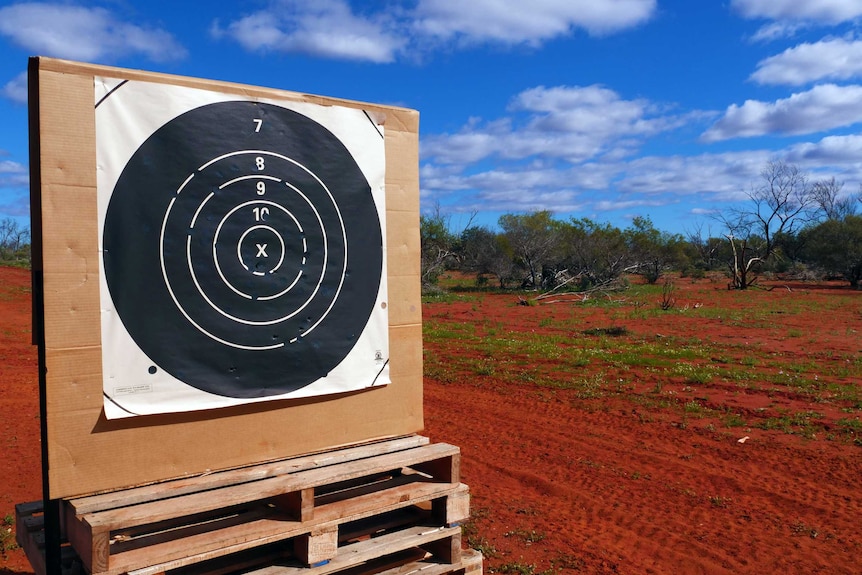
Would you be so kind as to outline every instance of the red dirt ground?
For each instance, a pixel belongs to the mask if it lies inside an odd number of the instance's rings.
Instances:
[[[434,441],[446,441],[461,447],[463,480],[470,485],[474,518],[468,527],[473,540],[496,552],[486,560],[486,571],[530,575],[547,572],[599,574],[862,573],[862,447],[849,440],[808,439],[776,430],[726,427],[695,418],[684,425],[672,411],[651,413],[620,396],[580,402],[564,391],[471,378],[444,383],[425,377],[426,434]],[[0,519],[13,512],[14,504],[41,498],[36,348],[30,345],[29,271],[0,268],[0,443],[4,464],[0,477]],[[819,298],[844,298],[828,319],[813,313],[795,314],[779,325],[740,330],[722,318],[687,322],[683,313],[623,322],[628,331],[658,337],[695,337],[720,341],[750,341],[753,353],[803,355],[808,334],[817,329],[817,361],[845,361],[862,353],[862,292],[795,285],[793,291],[751,292],[746,305],[786,298],[787,304]],[[575,314],[583,329],[609,326],[607,312],[570,303],[531,307],[513,305],[513,295],[486,296],[476,301],[424,305],[425,318],[447,317],[450,322],[502,321],[507,330],[541,330],[540,319]],[[708,390],[710,399],[753,411],[764,405],[816,410],[831,421],[851,416],[832,405],[808,405],[790,393],[769,397],[714,388]],[[681,283],[676,305],[745,305],[739,295],[704,281],[687,287]],[[21,550],[0,553],[0,575],[33,573]],[[665,391],[698,397],[708,393],[671,380],[663,384]],[[643,373],[637,378],[645,389],[656,387],[655,374]],[[435,349],[436,354],[455,354],[461,350]],[[788,337],[789,329],[804,336]]]
[[[0,267],[0,451],[3,463],[0,473],[0,530],[10,529],[2,520],[14,514],[14,504],[41,499],[41,479],[37,348],[31,344],[30,271]],[[4,554],[0,551],[0,574],[13,573],[33,573],[22,550],[12,550]],[[0,550],[4,542],[13,544],[0,532]]]
[[[558,572],[600,574],[862,573],[862,447],[853,441],[806,437],[754,427],[729,428],[713,418],[684,422],[678,412],[646,409],[622,396],[583,401],[566,392],[521,383],[513,384],[472,374],[441,382],[425,377],[427,435],[461,446],[463,480],[472,489],[473,539],[496,552],[486,561],[486,570],[521,575]],[[505,326],[498,333],[530,330],[541,334],[547,318],[575,319],[581,330],[623,324],[631,335],[658,338],[677,337],[751,344],[751,355],[765,354],[794,361],[813,356],[822,366],[862,355],[862,293],[830,285],[781,287],[772,291],[729,292],[723,283],[702,280],[697,283],[678,281],[676,312],[643,319],[612,319],[613,312],[570,303],[531,307],[514,305],[515,295],[487,295],[464,302],[430,303],[423,307],[425,320]],[[662,382],[664,392],[730,406],[743,413],[818,411],[827,430],[839,418],[855,418],[838,405],[806,401],[785,390],[739,392],[710,383],[696,389],[671,379]],[[682,307],[718,306],[745,311],[769,306],[780,319],[743,329],[724,318],[688,320]],[[618,372],[619,376],[638,382],[632,393],[646,392],[657,385],[655,373]],[[439,355],[469,353],[462,349],[436,349],[426,339],[425,348]],[[785,317],[780,310],[795,305],[812,309]],[[824,318],[822,300],[827,297],[835,311]],[[747,354],[746,344],[727,354]],[[817,349],[804,349],[808,342],[815,340]],[[629,310],[644,302],[630,302]]]

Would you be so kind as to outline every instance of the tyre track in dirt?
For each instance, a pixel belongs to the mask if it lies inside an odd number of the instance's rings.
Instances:
[[[787,565],[816,569],[828,564],[834,570],[836,555],[843,556],[842,563],[850,566],[860,549],[859,530],[852,519],[862,513],[851,476],[856,465],[826,448],[796,447],[792,454],[767,434],[742,446],[730,434],[678,428],[666,422],[644,423],[619,406],[589,413],[575,408],[568,400],[550,399],[534,390],[493,390],[463,384],[442,384],[426,383],[426,411],[432,440],[443,434],[463,449],[465,481],[471,485],[475,500],[504,525],[491,531],[501,549],[509,549],[511,558],[524,555],[540,566],[550,564],[555,553],[602,549],[621,572],[673,572],[672,565],[684,572],[724,573],[767,572]],[[531,529],[547,529],[546,540],[525,547],[499,535],[515,529]],[[804,463],[811,458],[826,459],[833,472],[829,485]],[[809,525],[819,533],[815,538],[807,531]],[[795,464],[782,464],[783,457]]]
[[[486,486],[499,496],[512,493],[516,503],[536,510],[530,517],[504,517],[527,530],[531,520],[551,537],[577,542],[577,549],[604,549],[606,555],[618,561],[622,572],[644,572],[645,564],[631,564],[628,557],[631,552],[649,557],[661,556],[664,563],[685,561],[689,553],[695,552],[713,569],[728,561],[719,553],[714,553],[708,545],[686,541],[691,528],[688,522],[702,523],[695,514],[670,526],[659,520],[661,515],[674,511],[649,507],[641,508],[635,503],[646,498],[647,481],[633,481],[625,471],[613,464],[626,452],[631,452],[627,441],[610,440],[583,428],[607,423],[582,420],[573,425],[571,421],[550,427],[525,415],[521,420],[507,420],[506,436],[524,439],[516,448],[526,454],[544,447],[571,444],[571,438],[564,429],[581,436],[576,448],[579,455],[571,464],[560,467],[548,450],[526,460],[510,456],[505,450],[481,449],[465,457],[480,467],[480,473],[492,477]],[[657,456],[643,457],[639,454],[637,467],[650,470]],[[504,408],[501,403],[497,415],[491,407],[490,420],[501,420],[503,412],[512,407],[511,398]],[[515,479],[512,487],[499,489],[507,479]],[[465,478],[475,493],[472,476]],[[500,438],[488,437],[492,444]],[[682,545],[686,550],[681,553],[677,551]],[[689,497],[680,495],[686,504]],[[497,464],[501,458],[507,465]]]

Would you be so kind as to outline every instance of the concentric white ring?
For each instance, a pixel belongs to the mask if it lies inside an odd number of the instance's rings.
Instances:
[[[296,277],[287,288],[275,294],[255,298],[237,289],[225,276],[218,261],[217,248],[218,239],[222,228],[226,220],[237,211],[252,204],[265,204],[274,206],[289,216],[301,232],[303,231],[300,223],[287,208],[271,201],[252,200],[239,205],[234,208],[224,216],[217,227],[212,244],[212,251],[216,269],[221,279],[231,290],[245,298],[267,301],[280,297],[292,289],[302,276],[302,270],[299,271]],[[269,226],[254,226],[244,233],[237,245],[237,251],[238,257],[241,261],[240,251],[242,238],[252,229],[265,227],[273,231],[280,239],[282,251],[282,256],[278,263],[271,271],[275,271],[282,263],[285,250],[285,244],[280,234]],[[214,309],[226,317],[251,325],[270,325],[287,319],[291,316],[265,323],[256,323],[239,320],[224,312],[209,299],[204,293],[201,294]],[[321,268],[321,274],[318,280],[318,287],[322,281],[325,269],[326,259],[324,257],[324,264]],[[194,273],[190,259],[188,263],[192,274]],[[323,231],[325,241],[325,231]]]
[[[212,333],[195,321],[179,300],[172,286],[165,262],[165,233],[171,213],[177,199],[194,177],[210,166],[223,159],[240,155],[270,156],[286,161],[303,170],[315,180],[325,192],[337,217],[337,223],[344,248],[344,258],[337,285],[326,308],[304,332],[305,336],[321,323],[332,309],[341,293],[347,268],[348,243],[344,220],[338,205],[326,184],[306,166],[284,155],[265,150],[239,150],[210,159],[186,178],[171,200],[163,218],[159,239],[159,256],[163,279],[172,300],[186,319],[203,334],[220,343],[242,349],[273,349],[285,345],[250,346],[231,341]],[[308,306],[319,293],[328,263],[327,230],[319,211],[305,193],[291,183],[266,173],[244,175],[219,184],[219,190],[239,181],[254,179],[264,179],[283,183],[307,203],[314,214],[322,234],[324,259],[320,274],[310,296],[291,312],[270,320],[251,320],[229,313],[215,304],[202,287],[196,276],[192,263],[191,246],[192,233],[199,215],[214,193],[210,193],[200,204],[191,219],[186,244],[187,269],[196,289],[209,306],[223,316],[237,323],[253,326],[269,326],[278,324],[294,317]],[[219,266],[216,251],[217,237],[224,220],[241,207],[261,203],[273,206],[287,214],[301,230],[302,226],[290,211],[280,204],[267,200],[256,199],[246,202],[235,207],[222,219],[212,243],[213,255],[218,274],[226,285],[239,296],[256,301],[272,301],[285,295],[296,285],[302,274],[302,270],[285,289],[275,294],[255,298],[237,289],[227,279]],[[303,236],[303,254],[307,253],[306,240]],[[279,234],[273,230],[282,242],[282,258],[284,253],[283,240]],[[293,337],[288,343],[298,342],[299,337]]]

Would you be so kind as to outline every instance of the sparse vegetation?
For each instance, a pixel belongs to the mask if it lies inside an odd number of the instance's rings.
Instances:
[[[497,550],[480,532],[479,523],[482,519],[488,517],[489,511],[485,508],[473,508],[470,519],[462,524],[462,535],[465,539],[468,547],[480,551],[486,559],[493,559],[497,557]]]
[[[8,552],[17,549],[18,546],[15,540],[14,527],[14,516],[10,514],[6,514],[0,524],[0,556],[5,557]]]
[[[7,217],[0,220],[0,265],[6,266],[23,267],[29,267],[31,259],[30,247],[30,232],[29,228],[20,224],[12,218]]]
[[[478,214],[474,212],[461,232],[450,229],[450,217],[442,212],[439,205],[421,217],[422,277],[424,293],[432,294],[444,289],[442,278],[453,269],[471,276],[471,281],[460,289],[492,291],[510,288],[540,292],[546,303],[559,302],[561,294],[580,293],[584,300],[622,288],[616,281],[628,274],[635,274],[651,285],[665,278],[660,308],[665,311],[676,307],[672,284],[665,280],[673,270],[694,281],[703,278],[721,281],[730,289],[745,290],[762,285],[760,280],[778,275],[799,279],[841,277],[858,289],[862,275],[862,217],[857,215],[862,194],[842,194],[843,183],[833,180],[812,181],[798,166],[779,161],[766,162],[759,180],[752,182],[745,201],[715,216],[721,227],[718,234],[704,238],[701,223],[684,236],[657,230],[649,217],[636,216],[625,230],[585,218],[558,219],[548,210],[500,216],[496,229],[471,224]],[[541,297],[524,297],[524,305],[537,305]]]
[[[659,306],[662,310],[667,311],[673,309],[676,303],[676,299],[674,295],[675,290],[675,286],[672,280],[669,277],[664,283],[662,291],[662,294]]]
[[[519,561],[514,562],[507,562],[490,568],[490,573],[500,573],[504,575],[537,575],[535,565]]]
[[[529,544],[535,543],[541,541],[545,538],[545,534],[533,529],[517,529],[504,533],[504,537],[515,537]]]
[[[817,334],[793,325],[795,316],[862,313],[862,303],[855,299],[836,302],[820,299],[818,304],[804,298],[777,301],[761,290],[759,302],[746,295],[745,305],[728,308],[713,304],[687,307],[678,303],[684,296],[675,291],[676,312],[692,325],[728,326],[734,338],[718,340],[645,331],[664,313],[657,308],[637,304],[663,288],[645,283],[633,284],[623,301],[603,297],[589,303],[582,313],[547,313],[534,318],[531,329],[513,329],[501,321],[485,318],[478,322],[464,322],[447,311],[447,301],[470,305],[472,313],[482,317],[483,294],[460,293],[458,300],[437,300],[424,319],[425,375],[443,383],[465,379],[480,387],[494,388],[503,385],[531,386],[571,394],[572,400],[590,402],[610,397],[623,398],[633,405],[677,413],[684,425],[704,418],[712,429],[747,427],[798,435],[810,439],[862,442],[862,426],[858,417],[862,409],[862,388],[853,382],[862,381],[862,357],[859,352],[839,354],[820,351]],[[773,398],[791,397],[805,400],[813,406],[832,406],[847,410],[849,416],[839,421],[825,417],[819,408],[784,412],[776,407],[742,413],[723,403],[728,393],[758,394]],[[795,346],[798,351],[774,351],[768,340],[748,340],[745,335],[750,330],[768,330],[771,339]],[[585,327],[579,317],[587,313],[606,319]],[[653,414],[640,414],[643,422],[662,421]],[[443,355],[435,350],[455,347],[459,353]],[[514,297],[508,305],[518,308]],[[524,310],[524,314],[540,313]]]

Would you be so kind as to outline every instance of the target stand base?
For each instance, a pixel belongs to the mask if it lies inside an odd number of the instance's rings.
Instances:
[[[410,436],[378,443],[157,484],[62,501],[62,536],[64,540],[64,575],[77,572],[95,575],[183,575],[243,572],[324,575],[362,566],[365,574],[420,569],[427,574],[482,573],[481,554],[461,551],[461,523],[469,517],[469,491],[460,481],[460,449],[449,444],[431,444],[422,436]],[[39,503],[17,505],[18,538],[37,574],[45,575]]]

